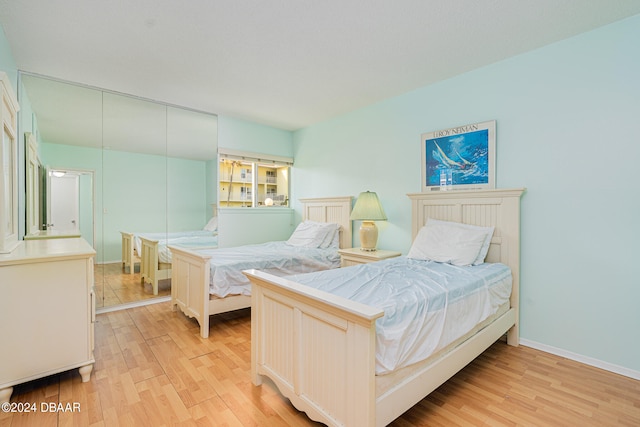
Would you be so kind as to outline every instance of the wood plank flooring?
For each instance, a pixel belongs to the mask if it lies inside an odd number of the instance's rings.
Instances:
[[[96,264],[94,270],[96,297],[96,308],[110,307],[125,304],[143,301],[159,297],[170,296],[170,280],[159,280],[158,296],[153,295],[152,285],[148,283],[142,284],[138,266],[137,264],[133,274],[129,274],[123,273],[121,263],[111,263],[107,264]]]
[[[0,427],[35,426],[308,426],[318,425],[293,408],[269,382],[257,388],[250,383],[250,313],[248,309],[213,317],[209,339],[200,339],[197,323],[178,312],[172,312],[168,302],[97,315],[96,323],[96,364],[89,383],[82,383],[77,369],[15,387],[11,402],[36,403],[36,413],[0,413]],[[471,364],[394,422],[396,426],[640,426],[640,382],[522,346],[516,349],[498,341]],[[77,412],[42,412],[42,404],[57,404],[80,404]]]

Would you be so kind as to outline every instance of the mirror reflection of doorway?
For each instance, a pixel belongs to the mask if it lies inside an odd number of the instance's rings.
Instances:
[[[49,193],[50,199],[47,229],[62,232],[69,232],[71,234],[79,231],[79,175],[62,171],[52,171],[50,175],[50,180]]]
[[[51,169],[48,173],[46,223],[47,230],[52,230],[70,234],[78,233],[94,247],[94,207],[93,184],[93,171]]]

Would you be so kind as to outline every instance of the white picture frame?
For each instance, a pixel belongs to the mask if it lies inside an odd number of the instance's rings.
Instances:
[[[450,190],[495,189],[496,145],[496,120],[482,122],[469,124],[421,134],[422,192]]]

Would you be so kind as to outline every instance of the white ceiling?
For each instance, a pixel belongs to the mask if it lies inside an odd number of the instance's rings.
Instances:
[[[203,0],[0,0],[0,19],[19,69],[207,112],[228,115],[291,130],[297,129],[474,69],[640,13],[640,0],[545,0],[525,1],[503,0]]]

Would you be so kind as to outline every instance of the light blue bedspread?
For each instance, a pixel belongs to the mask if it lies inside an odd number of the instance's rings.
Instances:
[[[283,276],[336,268],[340,266],[340,257],[336,248],[329,248],[323,249],[292,246],[283,241],[227,248],[205,249],[197,252],[204,254],[211,255],[211,276],[210,293],[219,297],[224,297],[230,294],[237,294],[250,295],[250,281],[241,271],[248,269],[258,269],[277,276]]]
[[[384,374],[422,360],[465,334],[496,311],[498,307],[509,300],[512,278],[510,268],[500,263],[487,263],[476,266],[461,267],[429,261],[414,260],[406,257],[398,257],[378,262],[316,273],[295,275],[287,279],[384,310],[385,315],[376,322],[377,344],[376,370],[378,374]]]

